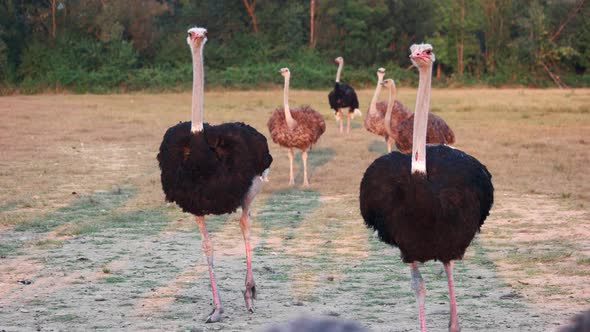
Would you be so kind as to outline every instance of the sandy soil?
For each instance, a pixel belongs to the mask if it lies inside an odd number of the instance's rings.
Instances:
[[[409,268],[400,262],[398,251],[377,241],[364,226],[358,212],[357,182],[367,164],[386,149],[383,143],[369,136],[356,122],[351,137],[338,137],[331,122],[327,133],[310,154],[311,188],[287,188],[286,152],[273,146],[274,162],[270,180],[254,203],[252,237],[254,274],[259,292],[254,315],[245,311],[243,298],[245,259],[238,214],[206,217],[214,241],[217,278],[225,308],[223,322],[205,325],[204,320],[211,309],[211,296],[205,259],[201,252],[199,236],[193,217],[163,202],[154,155],[165,127],[185,116],[188,94],[173,95],[77,96],[40,96],[0,98],[0,217],[0,331],[217,331],[257,331],[274,322],[280,322],[299,315],[324,315],[355,320],[374,331],[418,331],[417,310],[409,279]],[[456,262],[455,278],[459,315],[463,331],[553,331],[575,313],[590,307],[590,215],[583,197],[573,199],[559,188],[553,193],[512,187],[495,162],[496,200],[491,216],[461,262]],[[446,330],[449,315],[446,281],[441,265],[430,261],[421,268],[427,287],[426,311],[428,328],[433,331]],[[263,128],[267,114],[233,112],[216,115],[219,122],[232,115]],[[272,110],[266,94],[240,97],[251,101],[248,107]],[[450,112],[459,133],[470,117]],[[324,94],[302,92],[301,100],[309,94],[322,101]],[[173,117],[160,112],[178,108]],[[587,152],[579,152],[581,162],[587,158]],[[577,130],[586,131],[587,121]],[[300,170],[295,181],[302,181]],[[470,139],[465,146],[477,144]]]

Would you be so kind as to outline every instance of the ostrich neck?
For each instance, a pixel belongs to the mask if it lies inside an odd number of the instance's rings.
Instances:
[[[199,132],[203,130],[203,108],[204,86],[203,50],[204,43],[201,43],[200,47],[192,52],[193,66],[193,79],[192,102],[191,131],[194,133]]]
[[[376,109],[376,105],[379,94],[381,90],[383,80],[383,76],[380,76],[379,74],[377,85],[373,96],[370,105],[369,110],[369,114],[373,115],[375,113]]]
[[[295,127],[295,122],[292,116],[289,106],[288,102],[289,84],[289,77],[285,77],[284,88],[284,110],[286,122],[289,129],[291,130]]]
[[[386,131],[390,138],[392,138],[396,137],[393,131],[391,123],[391,119],[395,102],[396,94],[396,88],[394,84],[392,84],[389,88],[389,97],[387,105],[387,108],[384,120],[384,126]]]
[[[341,62],[339,62],[339,64],[336,75],[335,82],[338,83],[340,82],[341,70],[342,72],[343,65],[343,61]]]
[[[430,100],[431,88],[432,64],[426,68],[419,67],[419,82],[414,115],[412,157],[412,165],[411,169],[412,174],[418,172],[426,175],[426,139],[428,120],[428,116]]]

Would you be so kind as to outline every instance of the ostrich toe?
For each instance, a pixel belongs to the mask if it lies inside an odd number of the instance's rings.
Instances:
[[[249,312],[253,313],[254,312],[253,307],[253,302],[256,298],[256,286],[253,280],[250,285],[246,284],[246,289],[243,293],[244,299],[246,304],[246,308]]]
[[[224,310],[222,309],[224,308],[214,308],[207,318],[206,323],[211,323],[220,322],[222,318],[221,316]]]

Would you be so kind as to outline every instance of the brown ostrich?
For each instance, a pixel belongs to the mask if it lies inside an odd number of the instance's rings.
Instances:
[[[365,128],[370,132],[385,138],[388,152],[392,152],[393,137],[389,135],[385,127],[385,117],[387,109],[387,102],[377,102],[378,97],[382,86],[383,86],[383,79],[385,72],[385,68],[379,68],[377,73],[378,81],[377,85],[366,116],[364,122]],[[393,104],[392,115],[390,121],[390,126],[394,126],[402,120],[410,116],[411,114],[408,108],[395,99]]]
[[[394,80],[388,79],[382,84],[390,89],[390,97],[388,103],[388,110],[385,117],[385,123],[391,122],[391,126],[386,128],[389,136],[395,141],[397,149],[403,153],[411,153],[412,149],[414,114],[404,115],[399,111],[393,112],[394,107],[391,106],[392,100],[395,100],[396,90]],[[427,144],[442,144],[449,145],[455,143],[455,137],[452,130],[441,117],[429,112],[428,116],[427,131]],[[389,115],[390,121],[387,120]]]
[[[299,148],[302,152],[302,159],[304,172],[303,177],[303,186],[309,186],[307,167],[307,151],[319,138],[324,132],[326,128],[325,122],[322,116],[316,111],[309,106],[303,106],[290,110],[288,103],[288,94],[289,88],[290,72],[288,68],[283,68],[279,71],[284,78],[284,107],[275,110],[268,121],[267,125],[273,141],[281,146],[288,148],[290,163],[290,176],[289,185],[294,185],[293,164],[293,148]]]

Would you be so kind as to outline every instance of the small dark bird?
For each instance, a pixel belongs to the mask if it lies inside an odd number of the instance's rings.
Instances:
[[[339,64],[336,76],[334,88],[328,95],[330,107],[335,111],[336,120],[339,122],[339,131],[341,135],[343,131],[342,115],[341,108],[349,108],[349,111],[347,115],[347,134],[350,134],[350,122],[354,117],[356,115],[361,116],[362,114],[359,108],[359,104],[356,92],[352,87],[345,83],[340,83],[340,77],[344,61],[342,57],[338,57],[334,60]]]
[[[464,152],[445,145],[426,145],[426,136],[430,99],[432,67],[435,57],[430,44],[412,45],[410,58],[419,71],[420,75],[413,128],[413,145],[411,154],[393,152],[376,159],[366,170],[360,185],[360,210],[366,225],[376,230],[381,240],[400,249],[402,261],[411,265],[412,287],[417,297],[421,330],[426,331],[424,312],[425,286],[418,269],[418,262],[437,260],[442,262],[448,278],[450,305],[450,316],[449,331],[454,332],[460,331],[453,286],[452,270],[453,260],[462,259],[465,251],[489,214],[493,201],[492,176],[485,166],[476,159]]]
[[[251,222],[249,216],[250,205],[258,192],[272,162],[265,137],[253,128],[243,123],[226,123],[219,125],[210,125],[203,122],[203,97],[204,93],[203,48],[207,40],[206,35],[207,29],[194,27],[188,30],[187,42],[191,50],[193,61],[193,77],[192,116],[191,121],[182,122],[168,129],[163,138],[157,157],[161,171],[161,183],[167,201],[174,202],[186,212],[194,214],[201,234],[203,251],[207,257],[214,307],[206,322],[220,322],[223,309],[214,275],[213,248],[204,220],[205,215],[231,213],[241,206],[242,210],[240,225],[245,243],[247,269],[244,296],[247,310],[253,312],[253,301],[256,297],[256,287],[252,275],[249,233]]]

